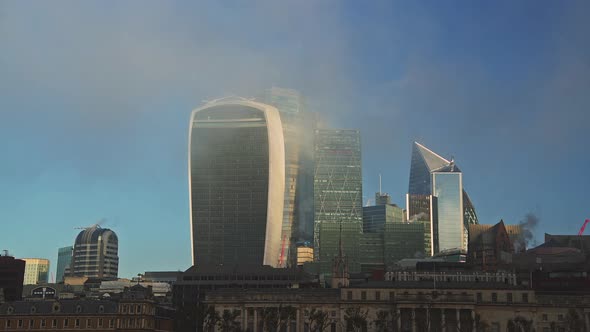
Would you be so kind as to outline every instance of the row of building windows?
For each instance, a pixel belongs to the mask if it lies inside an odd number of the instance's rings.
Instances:
[[[30,329],[51,327],[52,328],[65,328],[69,327],[82,328],[100,328],[105,327],[105,321],[102,317],[95,320],[88,318],[84,327],[83,324],[84,320],[79,318],[73,319],[64,318],[66,319],[32,319],[28,320],[28,326],[26,320],[22,319],[17,319],[13,320],[9,319],[5,321],[5,329],[21,329],[26,328]],[[108,319],[108,328],[114,328],[115,324],[115,319]],[[71,326],[70,323],[74,323]]]
[[[395,291],[390,291],[387,293],[379,291],[370,292],[366,291],[360,291],[360,294],[356,294],[351,290],[347,290],[346,300],[369,300],[368,293],[372,293],[371,300],[379,301],[384,300],[389,300],[391,301],[395,299]],[[402,293],[398,293],[398,299],[413,297],[419,298],[420,297],[429,295],[433,297],[444,296],[455,296],[458,300],[461,295],[466,301],[470,295],[467,292],[455,293],[448,291],[446,293],[438,292],[427,293],[419,292],[411,295],[408,291]],[[504,301],[499,300],[498,293],[492,291],[490,300],[493,303],[503,302],[510,303],[516,302],[529,303],[529,293],[521,293],[520,299],[516,301],[513,292],[506,292]],[[476,296],[476,302],[484,302],[483,293],[477,291]],[[385,294],[389,295],[386,298]]]

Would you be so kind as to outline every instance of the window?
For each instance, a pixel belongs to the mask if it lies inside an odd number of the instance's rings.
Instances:
[[[91,323],[91,319],[87,319],[86,324],[86,328],[90,328],[92,324]]]
[[[42,319],[41,321],[41,325],[42,329],[44,327],[46,327],[46,319]]]
[[[542,319],[543,321],[547,321],[548,319],[548,315],[546,314],[542,314]]]
[[[52,322],[52,327],[55,328],[57,327],[57,319],[53,319]]]
[[[361,291],[361,300],[366,300],[366,291]]]
[[[5,327],[8,328],[12,327],[11,326],[11,320],[9,319],[7,319],[5,323]]]
[[[379,301],[381,300],[381,296],[380,291],[376,291],[375,294],[375,300]]]
[[[482,302],[482,293],[480,292],[479,291],[476,295],[476,301],[478,302]]]
[[[12,314],[14,312],[14,308],[11,306],[7,308],[7,314]]]
[[[336,317],[336,311],[331,311],[331,317]]]
[[[34,328],[34,320],[30,320],[29,323],[29,328]]]
[[[512,293],[508,293],[506,294],[507,298],[507,302],[512,303],[513,301],[513,295]]]
[[[114,319],[110,319],[109,322],[109,328],[114,328]]]
[[[491,324],[491,332],[500,332],[500,323],[496,322],[495,322]]]
[[[528,293],[523,293],[522,296],[522,302],[527,303],[529,302],[528,295]]]
[[[389,300],[392,301],[394,300],[395,296],[395,292],[391,291],[389,293]]]
[[[563,321],[564,319],[564,318],[563,314],[558,314],[558,321]]]
[[[36,307],[37,306],[32,306],[30,310],[31,314],[35,314],[37,310]]]
[[[347,298],[348,300],[352,300],[353,298],[353,296],[352,291],[347,291]]]
[[[104,307],[105,306],[101,305],[99,307],[99,313],[104,313]]]
[[[17,326],[20,328],[24,327],[23,326],[23,321],[24,320],[20,319],[19,318]]]
[[[60,311],[60,307],[59,304],[55,304],[53,307],[53,312],[58,312]]]
[[[69,321],[66,317],[66,319],[64,319],[64,327],[68,327],[69,323]]]
[[[80,319],[75,319],[75,327],[80,327]]]
[[[103,327],[103,319],[101,318],[99,318],[98,323],[98,327]]]
[[[79,305],[77,305],[76,308],[76,313],[81,313],[82,311],[82,307]]]
[[[492,302],[497,302],[497,293],[492,293]]]
[[[131,305],[129,307],[129,313],[132,314],[134,313],[134,307],[135,306]]]
[[[142,306],[138,305],[136,307],[136,313],[139,314],[141,313],[141,307]]]

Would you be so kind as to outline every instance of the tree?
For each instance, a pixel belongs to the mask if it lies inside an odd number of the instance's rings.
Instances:
[[[566,331],[571,332],[576,332],[583,331],[584,329],[584,321],[580,315],[579,315],[578,311],[572,308],[571,307],[565,317]]]
[[[208,332],[208,331],[212,331],[219,321],[220,317],[213,306],[205,305],[204,308],[203,324],[201,326],[203,327],[203,331]]]
[[[240,324],[236,319],[240,316],[240,312],[234,309],[233,311],[225,310],[217,324],[222,332],[236,332],[240,331]]]
[[[367,322],[368,310],[364,311],[357,307],[352,307],[354,308],[349,308],[345,310],[345,314],[344,319],[346,323],[347,330],[351,330],[354,332],[363,332],[367,331]]]
[[[381,332],[394,331],[394,328],[397,328],[397,324],[391,321],[390,316],[390,312],[385,310],[379,310],[381,311],[377,312],[376,318],[374,322],[376,329],[376,331]],[[395,327],[392,325],[396,325]]]
[[[259,309],[258,314],[259,312],[260,322],[262,325],[262,331],[268,332],[275,331],[278,325],[279,320],[278,309],[275,307],[264,307]]]
[[[489,323],[488,325],[487,321],[483,320],[479,314],[476,314],[474,324],[478,332],[487,332],[489,328]]]
[[[277,330],[281,332],[284,328],[286,330],[292,320],[296,318],[296,310],[294,307],[290,306],[285,306],[279,305],[278,312]]]
[[[508,331],[511,332],[534,332],[533,324],[533,320],[528,320],[522,316],[518,316],[513,319],[508,321]]]
[[[329,317],[329,313],[315,308],[310,309],[312,310],[306,310],[307,322],[309,326],[309,332],[321,332],[325,331],[332,322],[332,321]]]

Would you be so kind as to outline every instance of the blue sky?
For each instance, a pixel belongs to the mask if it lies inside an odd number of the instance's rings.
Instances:
[[[445,157],[454,156],[464,173],[464,183],[483,223],[495,223],[501,218],[515,224],[531,211],[541,219],[535,234],[540,243],[544,233],[574,234],[590,214],[588,132],[590,121],[590,42],[589,2],[581,1],[280,1],[193,2],[133,1],[120,2],[64,1],[45,2],[1,1],[0,6],[0,247],[19,257],[48,257],[55,268],[58,247],[72,244],[78,231],[73,227],[89,225],[105,217],[105,226],[116,230],[120,240],[120,275],[126,278],[147,270],[183,270],[190,265],[187,178],[187,136],[190,111],[204,100],[228,94],[249,96],[270,85],[299,89],[309,100],[311,109],[320,112],[334,127],[360,128],[363,142],[364,195],[370,198],[378,188],[378,173],[383,174],[383,189],[391,194],[395,202],[402,204],[408,181],[412,140],[417,140]]]

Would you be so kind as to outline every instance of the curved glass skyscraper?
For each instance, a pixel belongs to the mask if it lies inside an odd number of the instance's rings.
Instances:
[[[285,150],[282,124],[276,107],[241,98],[230,97],[215,100],[192,112],[189,133],[189,185],[192,256],[194,265],[211,264],[250,264],[278,266],[280,256],[285,182]]]
[[[413,145],[407,205],[409,220],[428,222],[430,226],[432,249],[432,254],[447,250],[459,249],[467,250],[467,234],[468,224],[478,224],[475,209],[463,187],[462,173],[453,160],[449,161],[415,141]],[[421,206],[429,207],[427,209],[417,209]]]

